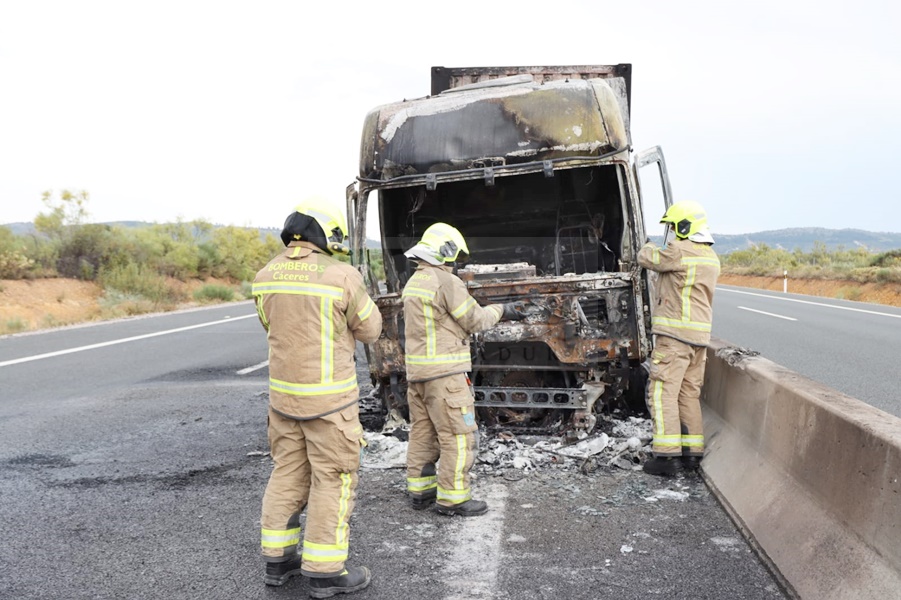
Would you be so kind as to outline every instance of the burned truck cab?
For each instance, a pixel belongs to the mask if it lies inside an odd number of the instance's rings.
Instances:
[[[479,418],[485,427],[537,433],[593,430],[599,411],[620,407],[643,410],[645,373],[641,366],[651,348],[648,280],[635,259],[645,236],[637,168],[656,163],[667,194],[669,187],[659,148],[638,157],[632,154],[629,129],[630,65],[606,66],[552,67],[432,68],[432,95],[376,107],[364,120],[358,182],[347,189],[354,263],[360,267],[384,319],[383,335],[366,349],[378,403],[384,411],[406,416],[402,291],[415,266],[403,255],[434,222],[447,222],[461,231],[468,243],[471,260],[457,271],[481,305],[526,300],[528,316],[522,321],[505,322],[472,337],[472,379]],[[376,202],[385,279],[377,282],[365,250],[368,202]]]

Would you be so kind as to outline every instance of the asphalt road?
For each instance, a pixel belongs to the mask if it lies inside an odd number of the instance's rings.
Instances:
[[[267,589],[261,582],[262,568],[258,553],[260,501],[271,466],[265,435],[266,395],[265,338],[249,302],[208,309],[0,339],[0,598],[108,599],[281,598],[304,596],[306,583],[298,579],[279,589]],[[586,474],[564,464],[526,474],[516,470],[477,478],[476,493],[491,502],[491,512],[477,519],[445,518],[429,511],[415,512],[405,504],[403,471],[363,469],[352,526],[351,561],[370,566],[375,574],[371,588],[353,597],[384,600],[406,595],[428,599],[645,598],[773,599],[784,595],[697,476],[666,480],[602,465]]]
[[[901,418],[901,395],[899,391],[898,359],[901,355],[901,308],[718,285],[715,296],[713,335],[736,345],[758,351],[766,358],[799,373]]]

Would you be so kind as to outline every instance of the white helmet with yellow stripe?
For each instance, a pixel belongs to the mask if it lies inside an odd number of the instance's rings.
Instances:
[[[421,260],[436,266],[447,265],[456,262],[463,262],[468,258],[469,252],[465,239],[457,229],[445,223],[438,222],[426,229],[420,241],[404,254],[409,258]]]

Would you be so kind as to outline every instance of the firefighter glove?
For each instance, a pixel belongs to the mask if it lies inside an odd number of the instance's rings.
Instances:
[[[501,320],[510,320],[515,321],[524,319],[527,315],[525,311],[526,309],[526,303],[521,301],[514,302],[503,304],[503,312]]]

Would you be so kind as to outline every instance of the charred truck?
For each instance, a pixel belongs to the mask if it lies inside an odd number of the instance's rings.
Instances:
[[[434,222],[447,222],[460,230],[468,243],[471,261],[457,272],[481,304],[530,301],[529,316],[523,321],[504,322],[473,337],[471,377],[479,420],[488,428],[533,433],[591,432],[601,411],[622,408],[644,411],[645,370],[641,366],[651,349],[649,281],[635,258],[646,237],[638,170],[651,165],[659,195],[667,206],[672,202],[667,174],[660,147],[633,154],[630,135],[631,64],[609,66],[432,68],[431,95],[376,107],[364,121],[358,180],[346,190],[353,263],[361,269],[384,319],[383,336],[365,349],[375,390],[362,404],[365,410],[406,417],[403,310],[401,292],[414,267],[403,255]],[[368,203],[377,203],[385,282],[376,281],[366,246]]]

